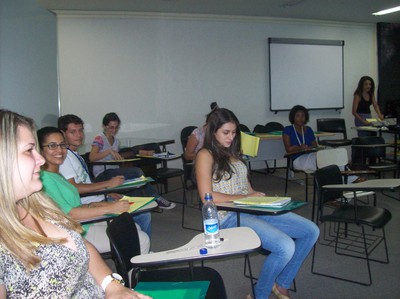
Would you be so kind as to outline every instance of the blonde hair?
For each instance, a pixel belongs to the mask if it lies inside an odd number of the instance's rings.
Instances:
[[[14,256],[23,263],[28,270],[33,268],[40,263],[40,258],[35,253],[36,248],[41,244],[64,243],[66,239],[58,238],[51,238],[41,235],[22,224],[17,208],[17,204],[24,208],[32,217],[52,222],[81,233],[82,229],[81,225],[63,213],[50,198],[41,192],[36,192],[32,194],[27,194],[26,197],[17,202],[14,190],[14,183],[12,179],[14,174],[18,170],[17,166],[18,160],[17,148],[18,144],[18,128],[22,126],[28,128],[36,139],[35,130],[33,120],[10,111],[6,110],[0,109],[0,209],[2,212],[2,217],[0,217],[0,246],[6,249]]]

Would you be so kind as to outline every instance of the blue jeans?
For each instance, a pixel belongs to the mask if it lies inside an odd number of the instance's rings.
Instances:
[[[312,248],[319,236],[319,228],[311,221],[293,213],[287,213],[282,215],[274,216],[263,215],[261,216],[243,213],[240,213],[240,225],[244,227],[250,227],[255,231],[261,240],[261,247],[271,252],[263,264],[259,278],[255,288],[255,295],[257,299],[261,299],[268,298],[275,282],[280,286],[288,289],[295,277],[300,267]],[[237,218],[236,213],[230,212],[221,222],[221,228],[229,228],[237,226]]]
[[[145,212],[143,213],[137,214],[132,217],[136,224],[137,223],[139,225],[143,232],[144,231],[149,237],[150,239],[151,235],[151,213],[149,212]]]

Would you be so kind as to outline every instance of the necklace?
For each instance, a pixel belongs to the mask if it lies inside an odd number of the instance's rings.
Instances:
[[[305,138],[304,133],[303,126],[301,126],[302,134],[302,142],[301,142],[295,127],[294,124],[292,125],[296,136],[297,140],[299,144],[300,145],[305,144]]]

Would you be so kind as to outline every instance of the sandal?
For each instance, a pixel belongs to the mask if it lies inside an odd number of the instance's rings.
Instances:
[[[278,289],[276,284],[274,284],[273,287],[272,291],[277,298],[280,299],[289,299],[291,298],[285,295],[280,293]]]

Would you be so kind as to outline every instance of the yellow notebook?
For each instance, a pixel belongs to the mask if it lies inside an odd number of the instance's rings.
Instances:
[[[233,200],[233,201],[236,205],[251,206],[257,206],[264,207],[268,206],[273,207],[281,207],[291,202],[291,197],[269,196],[264,196],[262,197],[249,197],[237,200]]]
[[[241,132],[241,147],[243,155],[252,156],[250,157],[255,157],[258,155],[258,151],[260,139],[259,137],[254,136]]]
[[[129,201],[130,205],[128,212],[131,213],[148,204],[154,200],[156,199],[153,197],[131,197],[125,196],[120,199],[120,200],[124,200]]]

